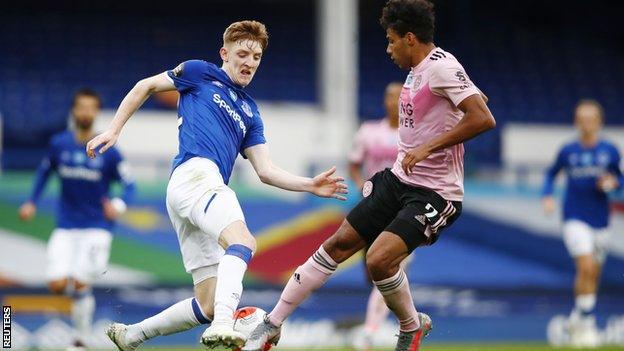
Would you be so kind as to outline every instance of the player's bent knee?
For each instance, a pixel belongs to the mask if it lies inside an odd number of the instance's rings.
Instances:
[[[250,232],[243,221],[236,221],[225,228],[221,233],[219,239],[219,243],[226,249],[231,246],[236,244],[244,246],[248,248],[253,252],[255,252],[257,247],[256,239]]]
[[[380,250],[369,250],[366,256],[366,265],[369,272],[373,280],[382,280],[390,277],[397,273],[400,268],[399,264],[396,264],[396,260],[395,260],[386,253]]]
[[[335,234],[334,234],[324,242],[322,246],[332,259],[337,263],[341,263],[363,248],[365,244],[363,239],[357,233],[346,220],[345,220]]]
[[[57,280],[49,282],[48,284],[48,288],[51,293],[60,295],[65,293],[68,283],[68,279],[60,279],[62,280]]]
[[[80,291],[84,290],[89,288],[89,285],[86,283],[80,281],[74,280],[74,290],[79,292]]]

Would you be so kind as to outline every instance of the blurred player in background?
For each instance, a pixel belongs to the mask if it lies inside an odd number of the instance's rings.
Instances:
[[[398,82],[387,84],[385,91],[384,98],[384,104],[386,112],[386,116],[381,120],[364,122],[356,133],[349,157],[349,168],[350,176],[360,190],[363,188],[364,182],[379,171],[392,166],[396,160],[398,152],[398,136],[399,114],[398,102],[401,92],[403,84]]]
[[[257,244],[246,225],[242,211],[234,191],[227,185],[238,153],[248,158],[262,182],[287,190],[309,192],[322,197],[330,197],[345,200],[346,186],[341,178],[333,176],[335,167],[312,178],[295,176],[272,164],[265,138],[263,123],[256,104],[244,89],[252,81],[268,43],[268,35],[264,24],[254,21],[242,21],[231,24],[225,31],[220,55],[223,61],[221,68],[202,60],[185,61],[174,69],[139,81],[123,100],[108,131],[94,138],[87,146],[87,153],[94,158],[97,147],[102,146],[98,153],[103,153],[115,143],[125,123],[149,96],[156,92],[178,90],[180,94],[178,111],[179,141],[179,153],[173,161],[173,169],[167,189],[167,209],[178,236],[185,268],[193,277],[195,297],[179,302],[155,316],[133,325],[113,324],[106,332],[120,350],[133,350],[146,340],[159,335],[166,335],[190,329],[214,318],[211,325],[203,334],[201,340],[204,345],[211,348],[222,346],[233,348],[242,346],[247,337],[233,329],[233,315],[238,306],[243,289],[242,280]]]
[[[601,138],[600,133],[603,126],[603,110],[601,105],[593,100],[581,100],[575,108],[575,125],[579,133],[578,140],[563,146],[559,152],[555,162],[546,173],[543,191],[543,208],[548,215],[555,211],[555,201],[552,194],[555,177],[563,169],[567,179],[563,208],[563,238],[568,251],[575,261],[576,267],[576,277],[574,285],[575,305],[570,315],[569,322],[570,340],[574,347],[597,347],[599,342],[594,313],[602,263],[604,263],[609,237],[608,227],[610,214],[608,193],[619,188],[624,182],[619,166],[620,154],[614,145]]]
[[[376,121],[371,121],[363,123],[355,135],[351,152],[349,156],[349,168],[350,176],[361,191],[365,181],[371,178],[376,173],[386,168],[391,168],[396,160],[398,151],[399,98],[404,84],[397,82],[386,85],[384,97],[384,103],[386,114],[383,119]],[[366,351],[372,350],[374,336],[380,325],[388,316],[389,310],[384,301],[383,297],[377,288],[373,288],[368,300],[363,333],[354,340],[354,347]],[[404,268],[407,263],[407,258],[403,263]],[[366,277],[370,280],[370,275]]]
[[[453,223],[461,213],[463,194],[463,142],[495,126],[495,122],[481,94],[453,55],[435,46],[433,42],[434,26],[433,4],[425,0],[390,0],[385,5],[380,21],[387,34],[388,41],[387,52],[399,67],[409,71],[400,96],[399,119],[399,153],[393,167],[377,173],[363,185],[363,199],[349,214],[338,230],[292,275],[275,307],[251,334],[244,350],[261,350],[266,341],[277,342],[281,325],[312,292],[322,286],[336,270],[338,265],[366,246],[370,245],[366,258],[368,271],[387,304],[399,321],[400,331],[395,351],[417,350],[421,338],[431,330],[431,320],[426,314],[416,312],[407,277],[399,265],[416,247],[435,244],[442,229]]]
[[[34,186],[29,200],[20,207],[19,215],[22,220],[30,220],[36,215],[36,204],[44,190],[52,171],[59,175],[61,192],[57,209],[56,226],[48,243],[47,253],[48,257],[47,275],[51,292],[55,294],[69,294],[73,299],[71,318],[78,333],[73,348],[77,350],[83,349],[88,343],[95,306],[95,302],[91,289],[92,282],[106,272],[109,258],[112,236],[110,232],[114,222],[126,209],[126,203],[132,198],[135,188],[134,183],[128,174],[127,168],[119,151],[113,148],[103,159],[89,160],[84,153],[85,144],[94,136],[93,123],[100,111],[101,100],[93,90],[84,89],[78,91],[74,96],[71,112],[74,129],[62,132],[53,136],[48,149],[48,153],[37,170]],[[120,182],[123,186],[123,200],[119,198],[110,198],[109,189],[112,182]]]

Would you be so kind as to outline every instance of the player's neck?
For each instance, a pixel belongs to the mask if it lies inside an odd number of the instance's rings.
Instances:
[[[592,147],[594,146],[598,143],[599,139],[599,135],[597,134],[590,134],[588,135],[581,135],[580,138],[580,143],[585,147]]]
[[[413,49],[411,67],[415,67],[419,65],[429,54],[432,50],[436,48],[435,44],[433,43],[429,43],[425,44],[419,43]]]
[[[92,129],[88,129],[84,130],[76,128],[75,133],[75,137],[78,142],[82,144],[86,144],[93,136],[93,132]]]

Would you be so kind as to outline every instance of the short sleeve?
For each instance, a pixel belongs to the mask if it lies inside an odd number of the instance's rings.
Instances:
[[[198,86],[202,80],[203,77],[208,68],[208,62],[201,60],[189,60],[180,64],[175,68],[166,72],[168,77],[174,84],[177,90],[181,92],[192,90]]]
[[[348,156],[348,160],[353,163],[360,164],[362,163],[365,155],[365,133],[366,135],[365,129],[366,129],[365,125],[361,125],[356,133],[352,144],[352,148]]]
[[[459,62],[448,59],[447,60],[439,61],[433,71],[429,81],[429,85],[430,89],[434,94],[448,98],[457,107],[463,100],[472,95],[480,94],[479,90],[470,79]]]
[[[115,151],[111,155],[111,159],[110,168],[111,178],[116,181],[126,184],[132,183],[134,180],[131,173],[128,163],[124,159],[122,154],[116,149],[112,149]]]
[[[243,158],[247,158],[244,152],[244,150],[255,145],[267,143],[264,134],[264,128],[262,119],[257,115],[252,118],[254,118],[254,122],[249,129],[246,134],[244,138],[240,149],[240,153]]]

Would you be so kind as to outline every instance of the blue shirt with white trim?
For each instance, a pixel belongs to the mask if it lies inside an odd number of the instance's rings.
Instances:
[[[190,60],[184,62],[172,70],[167,71],[168,77],[172,80],[180,94],[178,106],[179,144],[179,154],[174,158],[172,170],[189,159],[195,157],[201,157],[209,159],[216,163],[225,183],[229,181],[236,158],[239,153],[245,158],[244,149],[259,144],[266,143],[263,123],[257,106],[253,99],[238,85],[233,82],[222,69],[211,63],[201,60]]]
[[[559,152],[555,162],[547,171],[542,193],[545,197],[553,193],[553,187],[556,176],[562,169],[565,173],[567,180],[564,198],[563,214],[564,220],[575,219],[580,220],[595,228],[603,228],[609,225],[609,195],[599,188],[597,183],[601,176],[610,173],[617,177],[621,188],[624,183],[624,177],[620,169],[620,155],[617,148],[607,141],[602,140],[592,147],[586,147],[577,141],[565,145]]]
[[[34,204],[38,201],[45,188],[49,176],[54,172],[58,175],[60,182],[60,195],[56,215],[57,227],[67,229],[100,228],[110,230],[114,223],[104,217],[103,202],[111,197],[109,193],[111,183],[118,182],[123,185],[123,194],[122,198],[127,204],[132,201],[135,191],[135,185],[124,162],[121,153],[114,147],[93,159],[88,158],[85,151],[85,144],[79,143],[76,139],[73,131],[65,131],[53,136],[49,144],[47,156],[43,159],[37,170],[34,184],[30,199]]]

